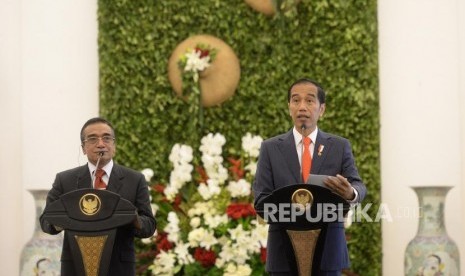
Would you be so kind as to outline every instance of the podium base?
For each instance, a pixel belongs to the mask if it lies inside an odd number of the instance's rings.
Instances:
[[[76,275],[91,276],[103,276],[108,274],[114,242],[116,235],[116,229],[100,232],[77,232],[70,230],[64,230],[68,232],[68,241],[72,252]]]
[[[79,247],[83,262],[84,266],[85,274],[87,276],[98,276],[99,274],[101,260],[104,247],[108,236],[104,235],[102,236],[95,236],[91,237],[85,236],[75,236],[75,238]]]
[[[313,230],[307,230],[303,231],[287,230],[286,231],[291,241],[297,263],[298,273],[299,276],[311,276],[312,272],[313,258],[316,246],[321,229],[317,229]]]

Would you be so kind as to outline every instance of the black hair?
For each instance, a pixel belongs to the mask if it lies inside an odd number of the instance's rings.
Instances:
[[[113,136],[115,137],[115,133],[113,125],[107,120],[103,118],[99,117],[95,117],[90,119],[86,122],[85,123],[81,129],[80,135],[80,139],[82,143],[83,143],[85,139],[84,132],[85,128],[89,126],[90,125],[98,123],[102,123],[107,125],[111,128]]]
[[[289,87],[288,92],[288,103],[290,102],[291,92],[292,88],[296,85],[304,83],[307,83],[315,85],[317,88],[317,96],[320,103],[320,104],[324,104],[326,99],[326,94],[321,85],[314,81],[310,79],[306,78],[302,78],[297,80]]]

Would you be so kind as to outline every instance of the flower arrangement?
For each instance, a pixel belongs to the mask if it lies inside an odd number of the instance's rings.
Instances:
[[[181,70],[182,77],[183,95],[186,96],[187,102],[191,104],[190,113],[198,113],[198,125],[195,121],[190,125],[194,128],[189,132],[196,133],[194,130],[198,128],[203,129],[203,115],[202,96],[199,81],[199,74],[208,68],[215,59],[218,50],[206,44],[199,43],[192,49],[187,49],[185,53],[180,58],[178,62],[179,69]]]
[[[199,79],[199,73],[203,71],[211,65],[215,58],[217,53],[217,50],[208,45],[198,43],[194,49],[187,49],[185,53],[181,57],[178,63],[179,68],[187,77],[191,77],[194,82],[197,83]]]
[[[255,173],[257,160],[262,138],[248,133],[242,138],[242,149],[237,157],[223,158],[223,147],[227,141],[220,133],[210,133],[202,138],[199,150],[200,158],[196,158],[193,150],[189,145],[174,144],[169,159],[173,167],[167,184],[151,184],[152,200],[159,228],[155,237],[143,240],[146,249],[139,253],[139,258],[145,258],[149,260],[141,269],[148,270],[153,275],[263,275],[266,255],[266,243],[268,226],[258,223],[252,203],[251,183]],[[153,174],[149,168],[142,171],[149,180]]]

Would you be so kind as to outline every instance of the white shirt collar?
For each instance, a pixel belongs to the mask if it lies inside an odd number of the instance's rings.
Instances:
[[[113,166],[114,165],[113,160],[109,160],[111,161],[102,168],[105,172],[108,177],[110,177],[110,174],[112,170]],[[96,168],[97,167],[90,162],[88,162],[89,172],[90,170],[91,175]]]
[[[295,126],[294,125],[293,132],[293,133],[295,141],[295,145],[297,146],[301,143],[302,139],[302,135],[298,132]],[[312,143],[315,144],[316,139],[318,131],[318,127],[317,126],[313,132],[311,132],[308,136],[311,140]]]

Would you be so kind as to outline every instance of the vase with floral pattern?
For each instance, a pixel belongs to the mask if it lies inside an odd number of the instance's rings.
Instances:
[[[61,233],[57,235],[50,235],[42,232],[39,221],[39,218],[43,211],[48,190],[36,189],[38,190],[28,190],[33,195],[35,203],[35,227],[32,238],[28,241],[22,250],[21,254],[20,271],[20,276],[26,276],[47,275],[51,276],[60,275],[60,260],[63,237]]]
[[[425,186],[421,187],[411,187],[416,193],[419,200],[420,211],[418,232],[414,238],[408,245],[405,254],[404,270],[406,276],[424,276],[428,275],[437,276],[455,276],[460,275],[460,269],[459,264],[460,260],[458,247],[452,239],[448,236],[444,223],[444,213],[445,199],[447,192],[453,187],[445,186]]]

